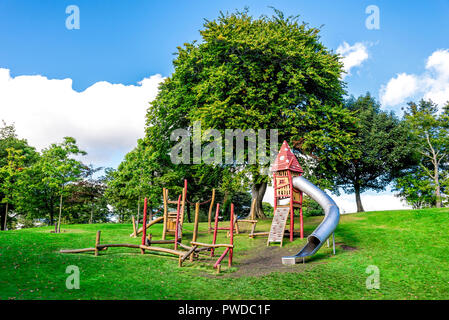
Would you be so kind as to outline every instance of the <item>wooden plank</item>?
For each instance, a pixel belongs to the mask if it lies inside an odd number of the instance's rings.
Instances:
[[[140,248],[140,245],[132,244],[103,244],[98,246],[99,250],[100,248],[113,247],[123,247],[136,248]]]
[[[96,250],[96,248],[85,248],[81,249],[64,249],[59,251],[59,253],[76,253],[91,252]],[[99,251],[106,250],[107,250],[107,247],[103,248],[98,248]]]
[[[272,242],[279,242],[282,244],[283,239],[285,230],[286,222],[289,215],[290,209],[289,207],[278,207],[275,212],[274,215],[270,230],[269,235],[267,242],[267,246],[268,245]]]
[[[211,248],[225,247],[229,248],[233,248],[234,246],[230,244],[209,244],[197,242],[191,242],[191,244],[195,246],[199,246]]]
[[[254,238],[252,237],[259,236],[268,236],[269,234],[269,232],[259,232],[257,233],[253,233],[249,234],[249,237]]]
[[[149,222],[146,226],[147,229],[151,226],[163,220],[165,218],[163,217],[159,217]],[[138,231],[137,230],[137,235],[138,235],[143,232],[143,227],[140,227]],[[131,234],[130,237],[133,237],[133,234]]]
[[[197,246],[192,247],[187,253],[184,254],[186,255],[182,256],[181,262],[183,262],[191,255],[192,255],[195,250],[196,250]]]
[[[146,250],[158,252],[162,252],[171,254],[179,256],[183,256],[185,252],[171,249],[159,247],[155,247],[151,246],[140,245],[139,247]]]
[[[147,243],[150,244],[170,244],[175,243],[175,242],[174,238],[173,240],[148,240]]]

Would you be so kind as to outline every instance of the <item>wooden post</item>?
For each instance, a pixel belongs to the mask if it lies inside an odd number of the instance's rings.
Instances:
[[[183,225],[184,219],[184,215],[185,205],[187,194],[187,179],[184,179],[184,186],[182,195],[181,210],[181,218],[180,216],[181,225]]]
[[[255,220],[255,211],[256,199],[253,199],[250,210],[250,220]]]
[[[212,198],[211,203],[209,208],[208,217],[208,231],[210,234],[211,228],[211,216],[214,204],[215,196],[215,189],[212,189]]]
[[[197,203],[195,205],[195,210],[194,227],[192,241],[196,243],[198,231],[199,215],[199,211],[200,205],[201,204]]]
[[[218,223],[219,207],[219,203],[217,203],[216,211],[215,216],[215,225],[213,237],[213,244],[216,244],[216,241],[218,229]],[[214,248],[211,248],[211,257],[215,256],[214,255]]]
[[[234,223],[234,205],[235,204],[231,203],[231,208],[230,227],[230,244],[233,245],[233,241]],[[230,267],[232,266],[233,248],[230,248],[229,254],[229,258],[228,265]]]
[[[132,216],[133,232],[133,237],[136,237],[137,235],[136,221],[135,220],[134,215]]]
[[[60,233],[61,222],[62,206],[62,192],[61,190],[60,201],[59,212],[58,227],[58,233]]]
[[[273,173],[273,179],[274,195],[274,212],[276,211],[277,207],[277,188],[276,175],[277,174]],[[254,219],[254,218],[255,217],[251,218]]]
[[[95,256],[98,256],[98,252],[99,252],[98,246],[100,245],[100,239],[101,231],[97,231],[95,245]]]
[[[304,192],[300,191],[300,208],[299,212],[300,218],[300,238],[302,239],[304,238],[303,221],[303,210],[302,206],[303,202],[303,193]]]
[[[180,213],[181,199],[182,195],[180,194],[178,198],[177,207],[177,213],[175,229],[175,245],[174,247],[176,251],[177,249],[178,243],[178,239],[179,233],[178,235],[180,223]]]
[[[163,188],[163,194],[164,212],[163,229],[162,240],[165,240],[166,238],[167,227],[168,219],[168,203],[167,205],[168,199],[168,190],[165,188]]]
[[[139,228],[140,211],[140,205],[141,197],[139,193],[138,202],[138,209],[137,216],[136,220],[137,220],[136,226],[136,230],[140,229]],[[134,235],[137,236],[137,233]]]
[[[235,221],[233,221],[235,228],[236,234],[239,234],[239,227],[237,217],[238,216],[234,215],[234,219],[233,220]]]
[[[143,220],[142,240],[142,245],[146,245],[146,233],[147,215],[147,199],[145,196],[144,203]],[[143,254],[145,253],[145,249],[141,248],[141,254]]]
[[[293,241],[294,223],[294,217],[293,194],[293,189],[291,172],[288,169],[288,175],[290,191],[290,239],[291,243]]]

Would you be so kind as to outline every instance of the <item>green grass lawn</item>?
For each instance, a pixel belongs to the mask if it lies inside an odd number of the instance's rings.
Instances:
[[[52,227],[0,232],[0,299],[296,299],[449,299],[449,209],[429,209],[374,212],[342,216],[336,235],[336,242],[357,250],[346,250],[338,244],[335,256],[331,254],[331,249],[323,246],[316,256],[302,264],[289,267],[293,272],[280,272],[274,267],[272,273],[263,275],[244,274],[238,277],[239,267],[246,259],[266,250],[265,239],[249,239],[246,233],[235,236],[234,266],[229,270],[223,262],[223,272],[217,276],[212,268],[213,260],[192,263],[187,261],[181,269],[177,267],[177,258],[152,254],[140,255],[138,249],[122,248],[110,248],[96,257],[92,253],[74,254],[60,254],[58,249],[66,249],[90,247],[94,246],[96,230],[102,230],[102,243],[139,243],[140,239],[129,238],[132,229],[130,224],[77,225],[63,226],[64,234],[49,233]],[[70,265],[78,266],[80,271],[80,289],[66,289],[66,268]],[[367,290],[365,282],[368,276],[365,269],[370,265],[376,265],[380,271],[380,289]],[[305,240],[296,239],[292,244],[286,238],[283,246],[294,251],[300,249]],[[306,234],[310,233],[323,217],[305,219]],[[206,224],[201,224],[199,242],[211,242],[212,236],[206,233]],[[193,225],[185,223],[184,242],[190,241]],[[162,224],[151,227],[154,239],[161,238]],[[258,226],[257,231],[269,230],[270,221],[262,221]],[[229,243],[223,231],[219,237],[219,242]]]

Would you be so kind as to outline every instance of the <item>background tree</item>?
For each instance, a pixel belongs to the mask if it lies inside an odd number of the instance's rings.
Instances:
[[[357,208],[357,212],[364,212],[360,194],[365,191],[370,189],[378,191],[384,190],[391,182],[395,178],[400,176],[401,172],[416,163],[416,157],[408,129],[392,112],[388,113],[380,110],[380,104],[369,93],[356,99],[353,96],[346,101],[346,109],[356,117],[358,126],[354,140],[355,145],[360,156],[354,159],[341,163],[338,172],[338,183],[345,191],[355,193]]]
[[[394,183],[394,191],[398,191],[397,196],[406,201],[406,203],[416,209],[431,207],[435,204],[436,199],[435,194],[435,189],[428,175],[421,165],[416,165],[404,173],[404,175],[396,179]]]
[[[160,162],[168,168],[173,168],[168,155],[173,144],[170,140],[170,133],[176,128],[192,128],[194,121],[201,121],[202,130],[212,128],[220,130],[223,134],[225,129],[254,129],[278,129],[280,142],[287,139],[296,148],[307,155],[314,172],[314,180],[322,186],[333,187],[337,162],[348,160],[354,156],[351,146],[351,131],[354,126],[354,120],[348,111],[342,106],[344,90],[340,78],[343,71],[339,56],[324,47],[319,38],[319,29],[310,27],[305,23],[299,23],[297,17],[286,17],[279,11],[275,10],[276,14],[272,17],[263,16],[258,19],[251,18],[246,11],[226,15],[221,14],[217,20],[206,21],[201,32],[201,43],[188,43],[179,48],[174,63],[175,72],[161,84],[158,96],[151,104],[147,114],[147,137],[149,142],[159,144]],[[227,170],[231,172],[248,172],[245,176],[251,178],[252,195],[256,200],[256,217],[263,217],[262,200],[270,177],[263,173],[265,164],[258,162],[254,165],[243,164],[238,170],[232,170],[232,165],[219,166],[219,170]],[[182,172],[187,170],[175,169]]]
[[[95,223],[108,221],[109,211],[106,200],[104,196],[106,185],[104,182],[105,176],[93,177],[103,169],[101,166],[96,168],[91,165],[84,168],[84,176],[82,180],[72,183],[67,186],[67,192],[69,195],[65,201],[66,205],[66,216],[71,223]]]
[[[22,209],[33,217],[40,218],[44,218],[48,217],[48,222],[53,225],[57,207],[59,207],[58,226],[57,230],[59,231],[61,222],[63,197],[67,194],[65,188],[69,183],[81,180],[85,166],[78,160],[73,157],[87,154],[78,148],[75,138],[65,137],[62,143],[57,144],[53,144],[48,148],[43,150],[37,162],[25,170],[19,181],[21,190],[21,205]]]
[[[23,169],[25,157],[21,154],[23,150],[16,150],[13,148],[7,148],[8,155],[7,160],[8,161],[7,165],[0,167],[0,179],[2,180],[2,184],[0,184],[0,191],[4,196],[1,202],[5,204],[5,214],[3,230],[7,230],[7,225],[9,206],[15,204],[16,195],[17,191],[16,184],[18,177]]]
[[[434,190],[435,200],[435,206],[438,208],[442,206],[442,198],[440,177],[444,169],[448,167],[449,153],[449,103],[445,105],[440,113],[438,106],[431,101],[420,100],[418,104],[411,102],[408,103],[408,107],[404,110],[404,119],[409,126],[411,133],[415,139],[415,148],[421,157],[419,161],[420,171],[423,171],[430,180]]]
[[[29,146],[26,140],[18,138],[15,129],[14,125],[8,125],[3,121],[3,125],[0,129],[0,171],[4,172],[0,176],[0,223],[2,231],[5,227],[7,222],[6,212],[10,210],[14,210],[16,214],[23,213],[18,211],[17,200],[17,190],[18,186],[17,181],[19,173],[19,168],[23,169],[29,166],[37,160],[38,154],[33,147]],[[13,197],[14,195],[14,203],[10,203]]]

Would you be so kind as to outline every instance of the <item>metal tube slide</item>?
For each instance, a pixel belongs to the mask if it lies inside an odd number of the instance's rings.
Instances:
[[[334,201],[322,190],[302,176],[292,178],[293,187],[302,191],[312,198],[314,200],[323,208],[325,215],[324,219],[320,224],[307,239],[307,243],[295,256],[290,256],[282,257],[282,263],[290,265],[299,261],[308,256],[311,256],[316,253],[327,239],[332,235],[338,224],[340,216],[338,207]]]

